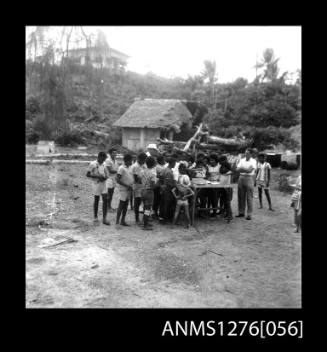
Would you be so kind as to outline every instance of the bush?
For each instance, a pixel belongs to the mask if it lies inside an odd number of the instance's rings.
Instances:
[[[38,135],[40,139],[51,140],[52,138],[52,129],[49,122],[45,119],[44,115],[38,115],[33,122],[32,126],[33,132],[34,132]]]
[[[40,106],[40,102],[39,102],[38,98],[35,97],[31,97],[27,99],[26,104],[26,112],[27,112],[33,115],[38,114],[41,112]]]
[[[32,131],[31,132],[27,132],[26,135],[26,143],[29,144],[37,144],[40,139],[40,137],[36,132]]]
[[[251,138],[253,140],[252,147],[258,148],[259,150],[263,150],[267,148],[272,145],[282,144],[285,148],[289,149],[293,149],[297,148],[298,144],[292,137],[290,132],[287,129],[270,126],[266,128],[259,128],[249,127],[245,130],[244,134],[247,138]]]
[[[80,133],[81,132],[75,131],[65,131],[61,133],[55,138],[55,143],[61,146],[73,146],[80,145],[85,143],[85,140]]]

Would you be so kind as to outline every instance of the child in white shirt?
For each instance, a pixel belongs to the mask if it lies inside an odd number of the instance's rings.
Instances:
[[[270,175],[271,165],[267,162],[266,161],[266,155],[263,153],[259,153],[258,158],[258,160],[256,172],[256,178],[254,186],[258,185],[258,193],[260,205],[259,208],[261,209],[263,208],[262,199],[262,189],[264,190],[268,203],[270,212],[275,210],[272,207],[270,194],[269,190],[270,180]]]

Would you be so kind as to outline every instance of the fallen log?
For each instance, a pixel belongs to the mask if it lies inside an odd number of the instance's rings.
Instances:
[[[223,138],[210,135],[212,136],[208,136],[207,141],[208,139],[208,144],[215,144],[233,146],[246,146],[250,144],[251,144],[252,141],[251,140],[247,140],[232,138]]]
[[[197,141],[199,136],[201,137],[208,134],[208,132],[203,131],[203,124],[201,123],[198,127],[196,132],[187,142],[183,150],[185,153],[191,146],[192,142],[196,142]]]
[[[44,160],[40,159],[36,160],[26,159],[26,164],[36,164],[45,165],[49,165],[51,161],[49,160]]]
[[[52,163],[57,164],[88,164],[92,161],[88,160],[74,160],[58,159],[54,159],[53,158]]]
[[[102,132],[94,130],[94,132],[93,130],[94,134],[100,137],[104,137],[105,138],[109,137],[109,133]]]
[[[37,154],[36,157],[51,158],[58,158],[62,157],[73,158],[84,158],[82,157],[97,158],[97,154],[93,154],[83,153],[77,154],[69,153],[54,153],[52,154]]]

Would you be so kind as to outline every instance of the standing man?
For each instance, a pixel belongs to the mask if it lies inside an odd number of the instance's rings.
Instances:
[[[109,175],[108,179],[107,180],[107,187],[108,211],[111,212],[115,211],[115,209],[113,209],[111,204],[114,192],[116,185],[116,177],[118,169],[118,164],[116,160],[117,150],[114,148],[110,148],[108,151],[109,155],[105,161],[105,165],[108,171]]]
[[[238,164],[236,169],[240,174],[238,182],[238,204],[239,214],[235,217],[245,217],[245,209],[247,204],[247,215],[246,220],[252,220],[253,202],[254,177],[256,170],[256,161],[252,157],[252,150],[248,148],[245,152],[245,158],[242,158]]]

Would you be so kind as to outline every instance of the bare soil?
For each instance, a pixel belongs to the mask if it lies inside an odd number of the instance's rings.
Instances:
[[[134,307],[161,308],[165,307],[184,308],[188,307],[235,308],[292,308],[301,307],[301,234],[295,233],[292,224],[292,211],[289,207],[290,195],[276,191],[280,170],[273,170],[273,183],[271,193],[275,212],[270,212],[264,198],[264,209],[257,209],[259,200],[255,198],[255,209],[252,221],[235,218],[228,224],[222,219],[196,220],[196,228],[185,229],[182,225],[174,227],[154,222],[154,231],[144,231],[135,225],[132,210],[128,211],[127,220],[131,227],[116,228],[114,224],[115,213],[108,214],[112,226],[101,225],[95,226],[92,222],[92,196],[89,181],[85,176],[85,165],[26,165],[26,307],[31,308],[109,308]],[[236,185],[232,205],[234,216],[237,212]],[[113,206],[117,206],[116,192]],[[102,208],[100,203],[100,217]]]

